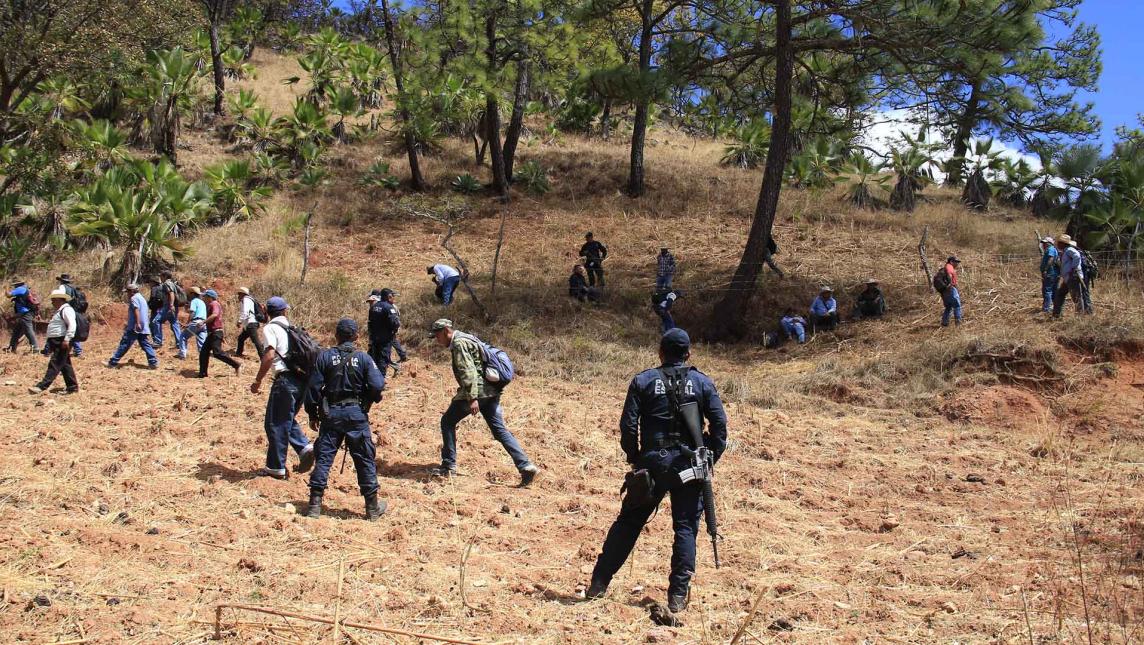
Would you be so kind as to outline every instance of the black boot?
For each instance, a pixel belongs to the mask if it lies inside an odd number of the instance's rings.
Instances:
[[[683,593],[677,594],[670,594],[668,601],[668,608],[671,613],[679,613],[685,610],[689,603],[689,591],[684,591]]]
[[[602,598],[606,594],[608,586],[606,583],[593,579],[585,592],[585,598],[589,600]]]
[[[316,519],[320,518],[323,496],[321,492],[311,492],[308,509],[305,515],[309,518]]]
[[[365,511],[367,520],[372,521],[378,520],[387,510],[387,502],[383,500],[379,501],[376,493],[365,496]]]

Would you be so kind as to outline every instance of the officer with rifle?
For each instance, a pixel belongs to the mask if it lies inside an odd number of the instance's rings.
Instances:
[[[695,570],[696,541],[701,517],[705,512],[708,532],[711,536],[716,567],[719,566],[714,498],[711,485],[714,465],[727,445],[727,421],[724,409],[711,379],[686,363],[690,356],[690,338],[684,330],[676,328],[663,334],[659,349],[661,367],[647,370],[635,376],[629,387],[620,423],[620,443],[632,468],[621,490],[625,493],[620,514],[609,530],[585,597],[598,598],[604,595],[610,582],[629,556],[641,531],[665,495],[670,495],[673,524],[675,534],[668,589],[668,610],[673,614],[683,611],[688,606],[690,582]],[[707,434],[703,432],[704,418],[707,423]]]
[[[327,485],[329,471],[343,442],[353,460],[361,493],[365,499],[366,518],[374,522],[386,511],[387,503],[377,499],[378,483],[376,474],[375,451],[368,416],[371,405],[380,401],[384,387],[384,376],[368,353],[355,349],[354,342],[358,336],[358,326],[354,320],[345,317],[336,324],[337,346],[325,350],[318,356],[309,380],[304,404],[312,429],[319,432],[315,446],[316,462],[309,483],[311,492],[306,517],[320,518],[323,495]]]

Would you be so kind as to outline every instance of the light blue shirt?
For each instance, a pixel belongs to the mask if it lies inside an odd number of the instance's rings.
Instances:
[[[1079,250],[1070,246],[1063,251],[1063,256],[1061,262],[1061,277],[1066,280],[1075,274],[1077,278],[1083,280],[1083,274],[1081,266],[1082,259]]]
[[[836,311],[837,307],[836,301],[833,297],[829,298],[824,301],[820,295],[813,302],[810,309],[811,314],[817,316],[824,316]]]
[[[150,335],[149,325],[150,313],[146,298],[140,293],[136,292],[132,297],[130,302],[126,327],[127,331],[135,332],[137,328],[137,320],[143,321],[141,334]]]
[[[207,316],[207,310],[205,302],[201,298],[195,297],[189,303],[190,316],[192,320],[197,319],[205,320]]]
[[[1057,249],[1052,245],[1048,245],[1042,257],[1040,271],[1047,277],[1051,279],[1057,279],[1059,270],[1058,265],[1058,260],[1059,254]]]

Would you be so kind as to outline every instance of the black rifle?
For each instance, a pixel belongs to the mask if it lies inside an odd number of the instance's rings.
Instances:
[[[711,539],[715,568],[720,568],[718,548],[718,532],[713,488],[714,466],[714,456],[704,443],[700,427],[700,414],[697,403],[693,401],[681,404],[678,409],[679,418],[685,426],[694,449],[682,445],[684,451],[692,460],[692,467],[679,473],[681,482],[702,481],[703,504],[707,531]]]

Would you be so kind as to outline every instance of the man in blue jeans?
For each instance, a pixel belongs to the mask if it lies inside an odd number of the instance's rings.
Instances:
[[[944,307],[941,326],[947,328],[952,313],[955,325],[959,326],[962,320],[962,308],[958,286],[957,274],[960,261],[956,256],[949,256],[946,265],[942,270],[948,275],[949,285],[941,294]]]
[[[273,372],[273,382],[268,398],[264,420],[264,428],[268,442],[266,465],[256,474],[284,480],[288,478],[286,467],[288,447],[293,447],[298,455],[299,463],[295,468],[296,473],[305,473],[313,467],[315,457],[313,447],[295,418],[303,404],[307,377],[289,358],[291,349],[287,329],[292,325],[286,317],[289,306],[283,298],[276,296],[269,299],[265,305],[269,322],[263,328],[266,344],[259,370],[250,388],[251,394],[259,394],[263,379],[268,373]]]
[[[530,461],[518,442],[505,425],[502,408],[500,404],[501,386],[487,379],[483,356],[483,343],[474,336],[453,330],[453,323],[447,319],[439,319],[433,323],[429,331],[429,337],[435,339],[438,344],[451,350],[453,372],[458,385],[458,390],[449,407],[442,416],[440,422],[442,438],[442,464],[433,474],[447,478],[456,474],[456,429],[459,422],[471,415],[482,414],[495,439],[501,443],[512,459],[521,477],[521,488],[531,484],[538,472],[538,468]]]
[[[461,281],[461,274],[457,269],[445,264],[437,264],[432,266],[427,267],[427,273],[433,275],[432,281],[437,285],[435,294],[442,303],[447,306],[452,303],[454,292]]]
[[[1053,238],[1047,236],[1041,240],[1042,256],[1040,264],[1040,271],[1042,278],[1042,313],[1051,313],[1054,302],[1054,294],[1060,271],[1060,257]]]
[[[106,365],[111,368],[116,368],[122,358],[130,349],[132,345],[137,343],[146,355],[149,368],[155,370],[158,366],[158,358],[152,345],[149,326],[150,314],[146,299],[139,291],[139,285],[133,283],[126,286],[124,291],[128,296],[128,316],[123,335],[118,347]]]
[[[178,288],[171,271],[163,271],[160,275],[161,281],[159,285],[160,305],[154,313],[151,323],[154,344],[158,347],[162,346],[164,338],[163,329],[163,324],[169,324],[178,352],[178,358],[182,359],[186,358],[186,344],[178,318],[178,310],[176,294]]]

